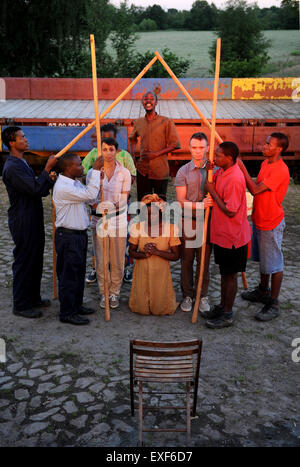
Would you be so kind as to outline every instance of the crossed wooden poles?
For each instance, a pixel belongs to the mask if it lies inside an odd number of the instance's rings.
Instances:
[[[58,158],[64,154],[78,141],[96,125],[97,145],[97,152],[98,158],[101,154],[101,143],[100,120],[104,118],[123,98],[137,83],[145,74],[157,60],[159,60],[205,124],[211,131],[209,160],[213,161],[214,148],[215,138],[220,144],[223,140],[215,130],[217,98],[219,77],[220,61],[221,39],[217,39],[216,60],[213,99],[213,107],[211,123],[208,121],[200,110],[191,96],[158,52],[156,51],[153,58],[140,73],[114,101],[99,116],[98,105],[98,98],[97,79],[95,49],[94,35],[90,36],[92,62],[93,80],[94,105],[95,111],[95,120],[86,127],[71,141],[62,150],[57,153],[55,157]],[[210,209],[208,208],[205,213],[202,250],[201,257],[200,273],[198,282],[196,299],[193,312],[192,319],[193,323],[197,322],[198,310],[203,280],[207,232],[209,213]],[[103,254],[105,305],[105,320],[110,321],[110,315],[108,297],[108,286],[107,275],[108,271],[107,258],[107,238],[104,232]],[[53,284],[54,298],[57,298],[56,286],[55,263],[55,248],[53,243]],[[104,175],[102,172],[101,177],[101,185],[100,189],[101,199],[103,202],[103,179]],[[244,287],[247,288],[245,273],[242,273]],[[208,171],[208,180],[212,182],[212,170]],[[103,219],[103,225],[105,228],[105,213]]]

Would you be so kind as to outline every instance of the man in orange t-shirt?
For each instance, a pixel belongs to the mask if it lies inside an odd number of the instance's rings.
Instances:
[[[265,305],[254,317],[260,321],[269,321],[279,316],[280,310],[278,301],[283,275],[283,256],[281,246],[285,224],[282,203],[288,188],[290,177],[288,168],[281,158],[282,153],[287,149],[289,142],[287,136],[281,133],[272,133],[267,139],[263,149],[263,154],[266,159],[262,164],[256,182],[253,181],[243,163],[239,160],[240,167],[244,174],[247,186],[254,198],[252,217],[253,225],[252,252],[252,259],[260,262],[260,273],[261,277],[260,284],[252,291],[241,293],[243,299],[253,302],[261,302]],[[271,292],[268,286],[271,275]]]

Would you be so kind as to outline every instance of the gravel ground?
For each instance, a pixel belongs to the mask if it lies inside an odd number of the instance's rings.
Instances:
[[[284,238],[285,272],[281,295],[281,314],[278,319],[266,324],[255,321],[254,314],[259,310],[260,304],[249,304],[241,299],[242,283],[241,278],[234,309],[236,318],[234,327],[218,330],[207,330],[201,317],[196,324],[191,324],[191,314],[178,311],[172,316],[158,317],[132,314],[127,305],[130,289],[126,283],[122,288],[120,309],[111,312],[111,320],[105,323],[103,311],[99,310],[99,299],[96,285],[86,286],[85,299],[87,304],[96,308],[98,313],[92,315],[90,325],[82,328],[60,323],[58,319],[58,300],[53,300],[51,307],[45,311],[43,317],[35,321],[13,316],[12,311],[12,244],[7,225],[7,194],[1,180],[0,185],[0,268],[1,294],[0,315],[1,321],[0,336],[6,343],[7,362],[0,364],[0,446],[85,446],[128,447],[137,445],[137,416],[130,417],[129,382],[129,342],[131,338],[159,340],[176,340],[200,338],[204,341],[200,374],[197,415],[192,421],[192,439],[188,445],[184,434],[152,433],[143,434],[145,446],[300,446],[299,390],[300,380],[300,362],[291,355],[300,356],[292,345],[293,339],[300,338],[299,319],[300,187],[291,183],[285,203],[287,229]],[[52,297],[52,239],[51,202],[49,198],[44,201],[46,232],[45,264],[42,287],[45,296]],[[148,426],[181,427],[185,422],[184,413],[150,411],[144,420]],[[220,275],[212,260],[209,296],[212,303],[218,303],[220,292]],[[258,265],[249,261],[247,271],[249,289],[256,285],[258,276]],[[174,287],[180,301],[180,263],[172,264]],[[150,404],[172,402],[174,395],[150,399]],[[174,198],[174,188],[170,187],[169,196]]]

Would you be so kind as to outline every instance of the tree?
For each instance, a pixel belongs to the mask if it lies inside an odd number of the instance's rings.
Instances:
[[[110,38],[111,49],[102,54],[104,60],[101,69],[101,77],[132,77],[138,75],[142,69],[146,66],[153,57],[153,51],[147,51],[143,54],[135,51],[134,46],[137,36],[134,31],[133,26],[131,12],[127,5],[125,0],[120,6],[114,19],[114,30]],[[170,66],[178,76],[183,76],[191,63],[190,59],[182,59],[166,48],[164,48],[161,53]],[[155,63],[147,73],[147,77],[158,77],[169,76],[161,64]]]
[[[150,31],[154,31],[158,29],[156,22],[153,20],[144,18],[138,26],[138,30],[142,32],[143,31],[145,32]]]
[[[84,72],[86,76],[87,52],[89,45],[89,34],[92,30],[95,34],[97,47],[103,47],[110,29],[108,10],[110,9],[109,0],[73,0],[72,4],[65,0],[53,0],[41,3],[40,0],[1,0],[0,31],[0,58],[1,74],[9,76],[35,76],[39,77],[48,76],[77,76]],[[100,24],[97,19],[100,13],[104,22]],[[88,68],[90,71],[90,60]]]
[[[163,10],[161,6],[155,4],[153,5],[148,7],[145,11],[145,18],[147,18],[153,20],[157,25],[159,30],[163,30],[166,29],[167,25],[167,13]]]
[[[129,12],[132,18],[132,21],[137,25],[139,25],[145,17],[145,8],[136,6],[137,5],[131,4],[130,9],[129,7]]]
[[[189,58],[185,59],[178,57],[177,55],[167,48],[161,49],[161,54],[163,58],[175,74],[175,75],[179,77],[183,77],[191,64],[191,60]],[[135,72],[131,75],[133,76],[137,75],[149,62],[153,57],[153,52],[148,50],[143,54],[138,53],[136,56],[136,67]],[[146,75],[147,78],[159,78],[170,77],[168,73],[165,69],[160,62],[156,61],[149,70]]]
[[[265,38],[262,31],[262,27],[259,21],[256,7],[252,5],[248,6],[245,0],[228,0],[225,11],[219,11],[219,23],[216,34],[222,40],[221,51],[221,59],[220,76],[239,77],[256,76],[260,74],[269,59],[267,51],[270,44]],[[209,51],[211,59],[213,65],[215,62],[216,45],[215,40]]]
[[[273,6],[269,8],[263,8],[259,10],[258,15],[259,13],[259,18],[263,27],[264,30],[267,30],[282,29],[282,27],[280,15],[280,8]]]
[[[176,9],[172,8],[167,10],[167,29],[183,29],[185,25],[185,21],[187,16],[188,11],[179,11]]]
[[[297,0],[282,0],[280,5],[281,15],[282,28],[285,29],[298,29],[299,27],[299,1]]]
[[[188,16],[185,24],[186,28],[194,30],[211,30],[216,26],[217,13],[218,11],[214,4],[209,5],[207,1],[197,0],[192,4],[192,7]]]

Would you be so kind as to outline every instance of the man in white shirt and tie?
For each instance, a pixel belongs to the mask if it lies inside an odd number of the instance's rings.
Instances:
[[[100,170],[104,163],[99,157],[95,162],[88,185],[85,186],[75,179],[83,176],[83,168],[80,157],[75,154],[64,154],[59,161],[60,174],[54,187],[53,194],[53,200],[56,211],[56,223],[55,244],[57,255],[57,272],[59,287],[60,313],[60,321],[76,325],[84,325],[90,322],[84,315],[88,315],[96,311],[83,306],[83,300],[86,266],[87,245],[88,241],[87,232],[89,224],[89,217],[85,203],[90,203],[97,197],[100,187]]]

